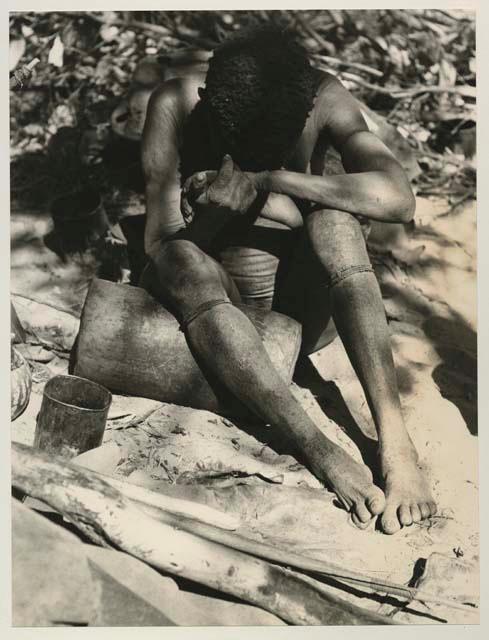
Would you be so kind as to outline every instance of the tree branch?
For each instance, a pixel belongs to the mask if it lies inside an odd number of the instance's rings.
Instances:
[[[19,490],[45,502],[62,514],[98,544],[108,543],[167,573],[173,574],[226,593],[263,608],[293,624],[308,625],[357,624],[395,624],[392,620],[349,603],[336,596],[324,585],[310,578],[168,525],[151,518],[95,473],[20,444],[12,443],[12,484]]]

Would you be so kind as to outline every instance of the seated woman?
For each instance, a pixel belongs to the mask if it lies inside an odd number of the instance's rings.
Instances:
[[[202,88],[202,75],[173,79],[153,93],[148,108],[143,137],[142,155],[146,182],[146,212],[145,249],[149,260],[142,284],[177,315],[193,352],[246,406],[275,428],[298,449],[314,473],[330,487],[361,528],[381,513],[381,526],[387,534],[434,514],[437,509],[403,421],[386,319],[380,291],[367,254],[362,224],[366,221],[402,222],[411,221],[416,203],[404,171],[384,144],[369,131],[356,101],[333,76],[313,70],[303,49],[281,30],[268,27],[240,34],[215,50]],[[274,308],[302,322],[304,354],[328,344],[337,329],[364,390],[378,432],[382,487],[374,485],[370,469],[356,462],[317,428],[275,371],[252,324],[235,304],[240,301]],[[346,175],[323,176],[324,154],[330,144],[340,153]]]

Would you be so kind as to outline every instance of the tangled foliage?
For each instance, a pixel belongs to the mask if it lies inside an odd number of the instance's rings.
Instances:
[[[14,197],[27,197],[31,204],[42,205],[55,193],[89,182],[107,193],[114,192],[114,173],[120,171],[103,160],[103,149],[110,134],[110,115],[128,89],[137,63],[146,55],[159,56],[161,60],[189,48],[213,49],[229,36],[251,26],[277,24],[295,31],[301,44],[307,51],[314,67],[332,72],[356,95],[396,126],[416,151],[423,170],[417,186],[420,193],[441,193],[456,199],[475,192],[475,164],[472,155],[475,137],[475,15],[467,11],[401,10],[308,10],[304,11],[264,11],[94,12],[10,13],[10,50],[12,71],[38,57],[40,61],[31,78],[21,90],[11,91],[11,112],[12,189]],[[234,131],[229,130],[230,140],[238,139]],[[135,151],[127,149],[128,158]],[[297,99],[287,94],[286,100]],[[251,102],[257,98],[250,92]]]

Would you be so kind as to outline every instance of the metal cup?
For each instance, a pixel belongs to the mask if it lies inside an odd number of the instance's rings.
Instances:
[[[34,442],[34,447],[55,454],[70,458],[101,445],[103,438],[109,409],[112,398],[111,393],[102,386],[87,379],[72,375],[56,375],[45,384],[41,408],[37,418]]]

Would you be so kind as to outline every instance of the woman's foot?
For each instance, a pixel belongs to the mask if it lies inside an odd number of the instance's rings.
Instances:
[[[382,490],[373,484],[371,471],[364,465],[358,463],[340,447],[336,445],[323,436],[323,438],[315,441],[314,445],[308,448],[307,457],[313,472],[330,487],[345,508],[351,513],[352,521],[360,528],[365,528],[373,518],[383,512],[385,504],[385,498]]]
[[[386,504],[381,519],[381,525],[384,532],[388,534],[396,533],[403,527],[430,517],[436,513],[437,507],[433,499],[428,482],[418,460],[418,457],[413,445],[409,442],[404,448],[399,448],[396,452],[389,451],[387,455],[381,455],[382,470],[384,475]]]

